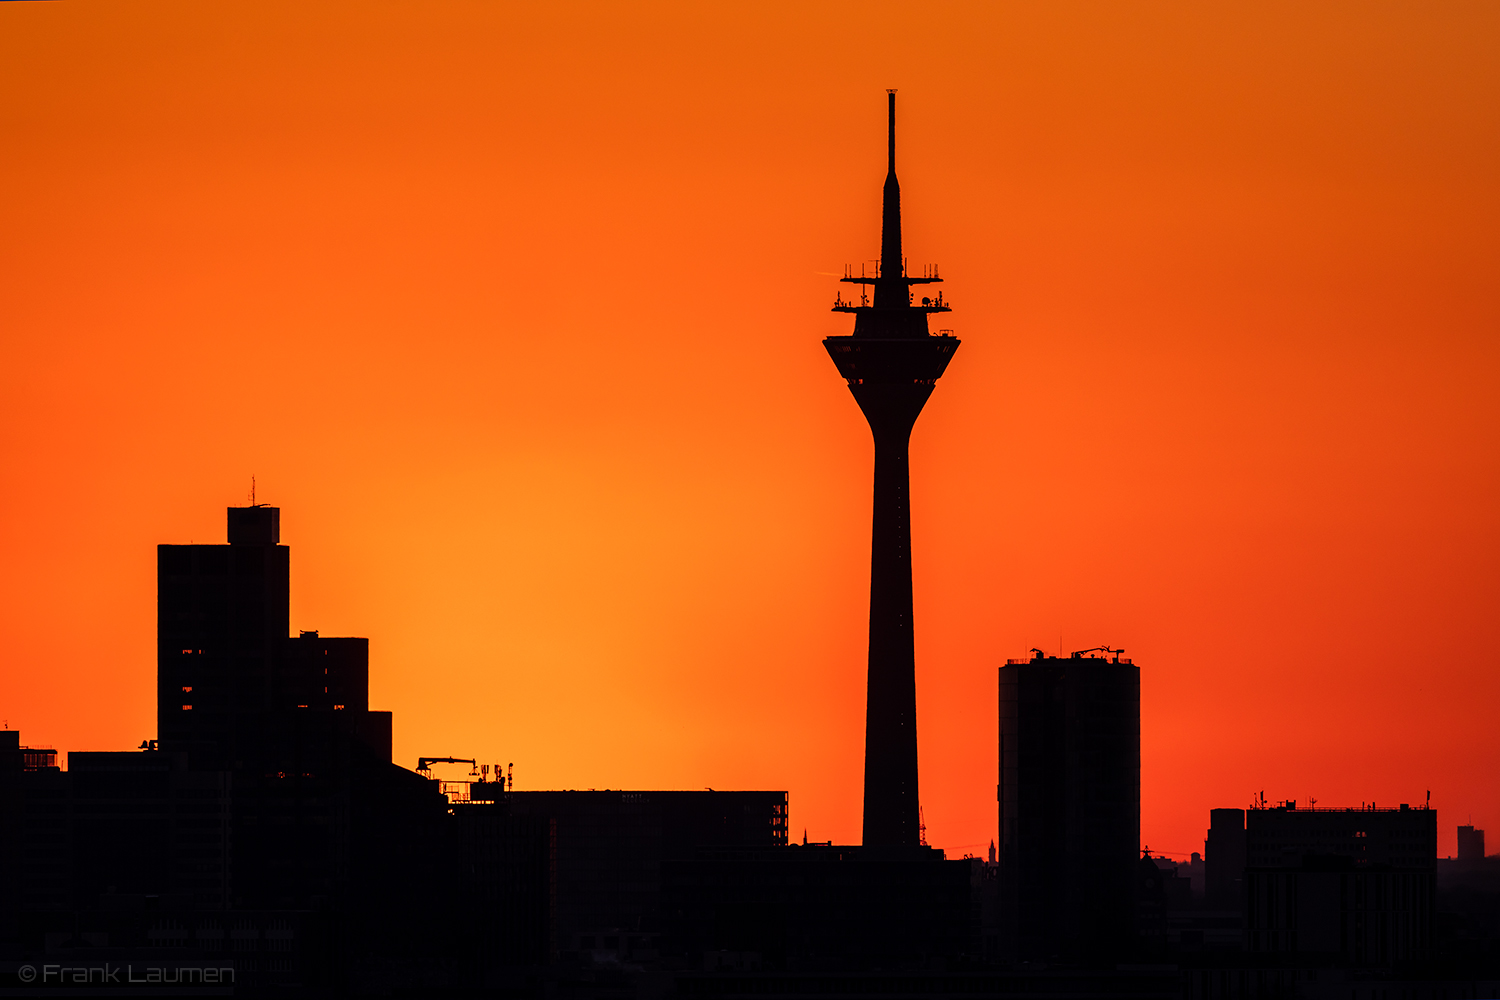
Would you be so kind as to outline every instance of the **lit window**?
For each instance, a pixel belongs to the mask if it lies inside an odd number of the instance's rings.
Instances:
[[[182,686],[182,693],[191,693],[194,687],[191,686]]]
[[[190,704],[185,704],[181,706],[183,711],[191,711],[194,707]]]
[[[333,706],[334,710],[342,710],[346,707],[342,704],[336,704]]]
[[[184,649],[181,651],[182,655],[191,655],[194,651],[190,649]]]

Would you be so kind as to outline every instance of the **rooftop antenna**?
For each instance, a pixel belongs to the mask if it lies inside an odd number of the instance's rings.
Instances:
[[[888,98],[888,172],[895,173],[895,96],[897,92],[896,88],[887,88]]]
[[[256,502],[255,495],[256,493],[255,478],[252,474],[252,485],[250,493],[250,506],[256,506]]]
[[[900,195],[896,172],[896,91],[888,88],[888,171],[883,190],[881,254],[877,276],[881,278],[897,278],[904,277],[900,212]],[[881,301],[891,293],[877,286],[875,299],[877,307],[887,303]],[[908,302],[910,293],[909,287],[897,289],[902,303]]]

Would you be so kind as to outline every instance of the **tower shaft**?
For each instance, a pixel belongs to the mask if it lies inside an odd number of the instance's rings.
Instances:
[[[909,480],[909,436],[915,421],[933,386],[864,384],[850,387],[872,429],[875,449],[871,550],[871,566],[863,823],[863,843],[877,846],[916,845],[919,840],[919,806]]]

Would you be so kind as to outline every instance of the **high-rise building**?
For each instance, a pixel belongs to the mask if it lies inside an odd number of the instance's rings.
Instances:
[[[1129,945],[1133,930],[1139,848],[1140,781],[1139,669],[1112,649],[1107,656],[1049,657],[1038,652],[1032,660],[1012,660],[999,670],[999,799],[1001,920],[1022,958],[1107,959]]]
[[[1209,906],[1222,909],[1240,909],[1243,905],[1243,876],[1247,861],[1245,810],[1236,808],[1218,808],[1210,810],[1210,824],[1205,843],[1205,896]]]
[[[1481,861],[1485,858],[1484,830],[1478,829],[1471,825],[1459,825],[1457,829],[1457,860],[1465,862],[1472,861]]]
[[[323,637],[311,631],[289,639],[289,548],[279,542],[279,508],[261,505],[228,509],[228,545],[158,545],[158,731],[162,750],[192,752],[201,765],[302,773],[355,749],[389,761],[391,713],[368,711],[368,639]]]
[[[1244,876],[1246,948],[1254,953],[1298,953],[1362,967],[1425,959],[1431,955],[1436,876],[1436,811],[1402,805],[1397,808],[1299,808],[1294,800],[1269,808],[1252,808],[1246,812],[1247,865]]]
[[[888,171],[884,187],[881,257],[874,274],[848,272],[842,280],[860,286],[859,302],[837,298],[833,310],[855,314],[854,334],[824,339],[824,345],[868,421],[875,444],[863,835],[866,846],[916,846],[920,844],[908,457],[908,444],[913,425],[960,342],[943,330],[934,337],[927,326],[930,314],[950,311],[941,294],[914,302],[913,286],[940,282],[934,267],[922,276],[909,275],[902,249],[899,187],[895,167],[895,91],[889,92]]]
[[[288,637],[289,548],[279,544],[279,508],[271,507],[228,508],[228,545],[158,545],[158,737],[168,749],[203,749],[222,745],[241,717],[270,710],[277,703],[272,688],[278,651]]]

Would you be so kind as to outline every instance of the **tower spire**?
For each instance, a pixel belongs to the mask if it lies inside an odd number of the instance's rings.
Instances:
[[[888,95],[888,174],[894,176],[895,172],[895,99],[896,91],[893,87],[887,91]]]
[[[904,276],[900,210],[900,190],[895,167],[896,119],[896,91],[892,88],[888,93],[888,172],[884,186],[880,278],[885,279],[898,279]],[[888,307],[906,302],[908,296],[905,284],[885,283],[876,286],[876,305]]]

